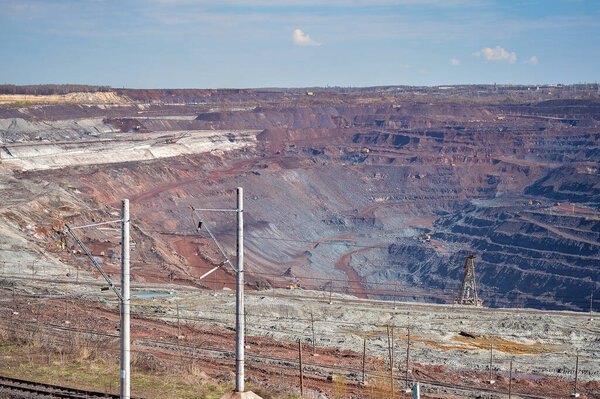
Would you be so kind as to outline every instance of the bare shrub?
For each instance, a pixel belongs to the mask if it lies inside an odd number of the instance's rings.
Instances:
[[[165,362],[154,355],[147,352],[141,351],[131,351],[130,358],[132,367],[139,371],[149,372],[147,371],[156,372],[166,371],[167,368]]]
[[[191,376],[198,377],[203,380],[207,380],[209,379],[205,372],[202,369],[195,360],[191,360],[193,361],[186,364],[187,366],[187,373],[191,375]]]
[[[84,360],[93,359],[96,357],[96,353],[93,349],[89,344],[88,340],[80,333],[75,333],[71,342],[72,342],[70,353],[77,359],[80,360]]]
[[[8,341],[10,335],[8,330],[3,321],[0,325],[0,340],[4,341]]]

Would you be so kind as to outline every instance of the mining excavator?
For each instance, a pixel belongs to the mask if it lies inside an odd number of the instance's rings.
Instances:
[[[422,242],[430,242],[431,240],[431,234],[429,233],[426,233],[419,235],[418,239]]]
[[[165,142],[167,144],[172,144],[176,143],[181,139],[185,137],[189,137],[191,135],[189,134],[185,134],[185,133],[178,136],[171,137],[166,139]]]

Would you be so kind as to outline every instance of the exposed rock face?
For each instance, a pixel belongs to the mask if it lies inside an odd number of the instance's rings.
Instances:
[[[477,101],[395,95],[371,90],[343,94],[331,92],[309,99],[295,91],[118,91],[132,101],[127,104],[104,106],[58,105],[0,111],[1,150],[4,172],[0,196],[23,191],[17,200],[2,202],[2,217],[14,230],[22,223],[81,222],[115,213],[121,198],[130,198],[136,226],[135,239],[146,251],[136,260],[145,264],[139,279],[165,280],[171,270],[188,284],[213,284],[196,279],[221,258],[206,236],[197,236],[187,206],[234,207],[233,188],[244,186],[246,199],[246,258],[252,287],[294,284],[367,296],[429,297],[436,301],[451,300],[461,278],[465,254],[475,252],[477,281],[485,305],[511,305],[587,309],[589,292],[598,288],[600,239],[600,104],[597,99],[551,99],[547,95],[512,105],[493,97]],[[220,240],[231,250],[236,243],[231,215],[213,214],[206,216]],[[68,160],[69,170],[22,173],[19,169],[36,170],[56,161],[57,151]],[[89,244],[98,246],[109,239],[101,233],[90,233]],[[44,217],[23,213],[32,206],[52,210]],[[231,281],[231,276],[220,270],[218,285]],[[29,195],[46,183],[48,195]],[[68,210],[49,205],[51,201],[73,205]],[[43,237],[32,239],[32,245],[48,246]],[[180,105],[164,104],[172,98],[179,98]],[[97,158],[82,160],[81,150]],[[28,162],[16,162],[28,153]],[[570,95],[557,89],[557,96]]]

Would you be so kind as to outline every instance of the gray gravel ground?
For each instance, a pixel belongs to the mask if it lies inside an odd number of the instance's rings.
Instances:
[[[518,372],[551,375],[572,379],[575,366],[575,353],[579,352],[579,379],[584,380],[600,379],[600,316],[590,323],[588,314],[572,312],[543,312],[532,309],[493,309],[407,303],[397,303],[395,309],[392,303],[362,300],[347,296],[333,294],[333,303],[329,304],[329,294],[315,291],[293,290],[250,292],[246,295],[247,333],[292,342],[300,338],[310,344],[312,340],[311,317],[312,312],[317,345],[362,351],[363,337],[367,338],[367,350],[370,355],[388,358],[387,325],[394,326],[395,335],[394,346],[398,364],[405,362],[407,335],[410,326],[411,346],[411,362],[437,365],[442,364],[453,370],[489,370],[489,339],[493,340],[494,370],[508,371],[510,359]],[[205,291],[177,290],[175,297],[135,298],[133,305],[135,311],[165,317],[175,317],[175,304],[179,303],[181,317],[231,327],[235,327],[235,292],[227,290],[215,293]],[[462,337],[461,332],[472,334],[477,338]]]

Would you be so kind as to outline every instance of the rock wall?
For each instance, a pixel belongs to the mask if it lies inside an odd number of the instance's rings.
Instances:
[[[109,107],[60,105],[1,111],[2,169],[18,158],[31,162],[7,173],[20,176],[5,185],[53,183],[71,189],[56,196],[78,196],[92,210],[101,204],[117,210],[121,198],[130,198],[143,245],[153,254],[145,269],[159,279],[174,271],[189,284],[209,284],[197,279],[209,265],[221,262],[207,236],[198,236],[189,218],[189,205],[208,207],[233,206],[233,189],[238,186],[246,188],[246,258],[253,287],[292,283],[311,288],[336,290],[361,296],[416,298],[440,302],[451,301],[460,282],[465,255],[475,252],[477,281],[486,306],[514,305],[585,310],[590,292],[598,288],[600,237],[599,213],[600,111],[597,100],[541,101],[514,103],[427,98],[423,99],[379,96],[371,92],[333,93],[312,99],[297,91],[140,92],[130,95],[131,103]],[[232,222],[224,215],[210,215],[209,223],[228,250],[233,253],[235,235]],[[172,94],[181,104],[165,104]],[[37,171],[45,168],[69,167],[60,171]],[[3,209],[10,212],[16,204],[7,202]],[[223,271],[223,285],[233,277]],[[36,137],[48,143],[39,146]]]

